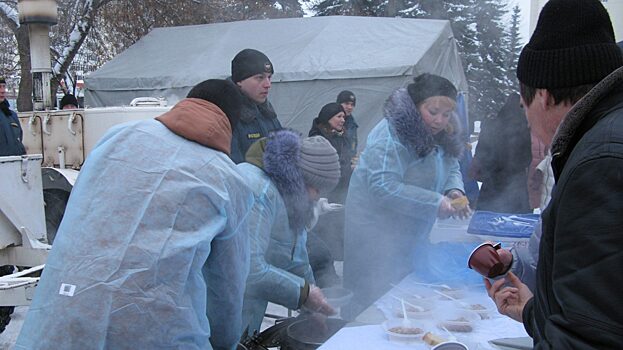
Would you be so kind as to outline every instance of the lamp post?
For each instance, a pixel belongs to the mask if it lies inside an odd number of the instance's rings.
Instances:
[[[57,23],[58,6],[55,0],[18,0],[18,9],[20,25],[27,25],[29,33],[31,62],[31,70],[33,81],[33,106],[35,110],[39,110],[52,109],[53,103],[51,92],[51,82],[52,75],[50,49],[50,39],[49,34],[51,26]]]

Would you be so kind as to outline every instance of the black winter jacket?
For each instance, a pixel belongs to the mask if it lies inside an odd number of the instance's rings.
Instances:
[[[22,143],[23,132],[17,115],[14,111],[10,110],[9,102],[5,100],[0,103],[0,156],[7,156],[22,155],[26,153],[24,145]]]
[[[556,181],[550,204],[542,215],[543,231],[540,244],[535,297],[524,307],[523,320],[527,331],[534,339],[535,349],[621,349],[623,344],[623,66],[604,79],[575,105],[563,121],[552,143],[552,165]]]
[[[232,132],[231,159],[237,164],[245,161],[245,155],[250,146],[259,139],[267,136],[272,131],[281,129],[282,127],[272,106],[268,100],[261,104],[257,104],[243,94],[243,104],[240,119]]]
[[[307,136],[321,136],[327,139],[336,150],[339,157],[341,175],[338,184],[334,190],[329,193],[327,197],[330,202],[343,204],[345,201],[352,172],[352,159],[356,154],[350,141],[347,137],[346,130],[341,133],[332,132],[315,121]]]

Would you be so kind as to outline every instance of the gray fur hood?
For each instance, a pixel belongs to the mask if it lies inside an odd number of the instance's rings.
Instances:
[[[387,120],[398,136],[399,140],[412,152],[420,157],[424,157],[432,151],[435,145],[441,146],[448,155],[459,158],[462,154],[463,150],[463,143],[461,140],[461,128],[457,115],[453,114],[450,120],[448,130],[442,131],[436,135],[432,134],[425,125],[419,112],[405,88],[401,88],[393,92],[384,105],[384,116]]]

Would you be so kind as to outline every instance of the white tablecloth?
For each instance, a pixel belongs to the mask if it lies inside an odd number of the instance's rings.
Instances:
[[[390,342],[386,333],[382,326],[385,319],[396,317],[396,309],[394,296],[402,297],[410,292],[428,296],[427,302],[433,309],[434,318],[439,319],[459,308],[459,302],[432,297],[438,295],[431,291],[436,288],[419,286],[408,276],[396,287],[391,290],[366,311],[362,315],[357,321],[368,323],[375,323],[369,325],[345,327],[324,343],[319,349],[323,350],[368,349],[431,349],[428,345],[422,342],[408,345]],[[459,332],[452,332],[457,339],[467,345],[472,350],[497,349],[489,344],[489,340],[500,338],[528,337],[522,324],[498,313],[493,302],[489,299],[483,286],[469,286],[464,289],[464,295],[460,300],[469,305],[477,303],[489,309],[488,319],[473,321],[473,331],[465,333]],[[425,332],[431,332],[448,340],[449,335],[437,327],[438,320],[428,319],[424,320],[412,320],[417,327],[423,328]]]

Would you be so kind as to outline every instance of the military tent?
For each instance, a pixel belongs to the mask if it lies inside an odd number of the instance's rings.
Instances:
[[[411,82],[414,75],[427,72],[444,76],[454,83],[460,91],[467,91],[467,83],[449,21],[441,20],[340,16],[315,17],[246,21],[154,29],[150,33],[86,78],[85,104],[90,107],[116,106],[127,105],[135,97],[149,96],[166,98],[170,105],[183,98],[193,85],[210,78],[226,78],[230,75],[231,59],[243,48],[255,48],[267,54],[274,66],[273,84],[269,97],[283,125],[307,133],[314,118],[325,103],[333,102],[340,91],[345,89],[353,91],[358,99],[354,114],[359,125],[360,146],[365,142],[365,136],[381,118],[383,103],[392,91]]]

